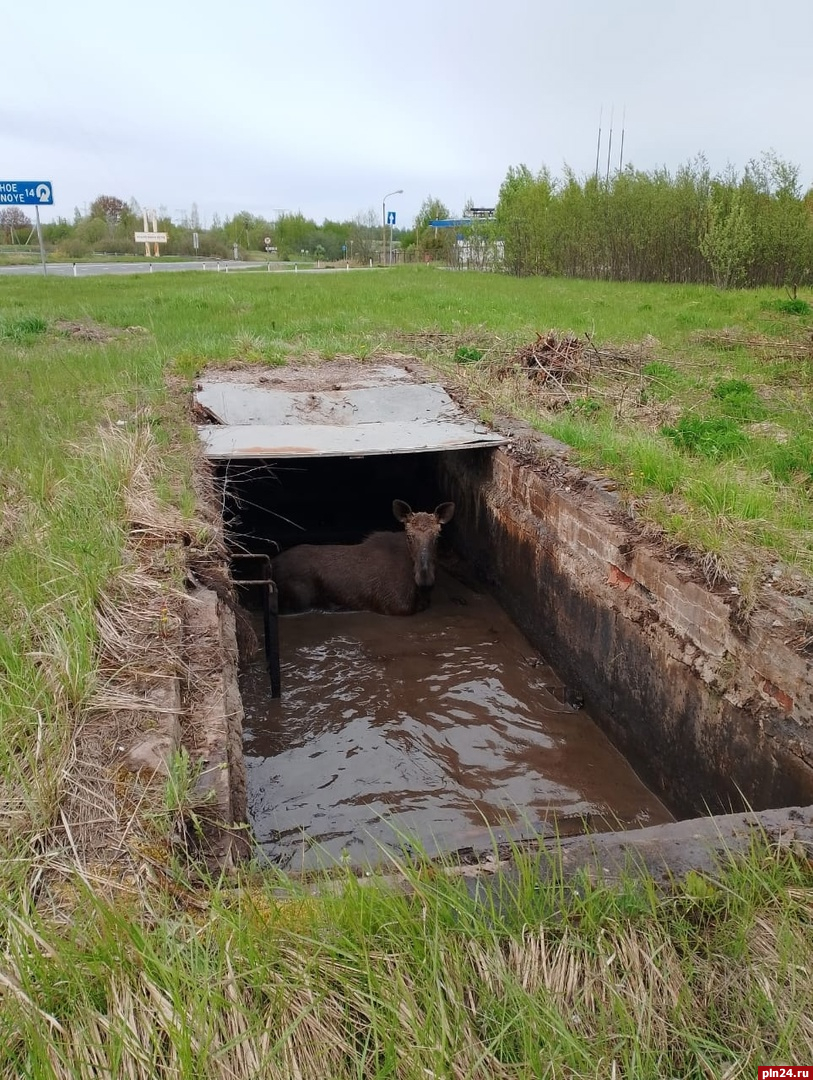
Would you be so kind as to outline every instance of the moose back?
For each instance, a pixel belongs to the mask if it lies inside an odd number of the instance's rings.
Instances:
[[[442,526],[450,521],[454,512],[454,503],[441,503],[434,512],[413,512],[407,503],[397,499],[393,503],[393,515],[406,526],[402,532],[375,532],[357,545],[299,545],[280,554],[272,561],[272,573],[278,589],[280,612],[284,614],[312,610],[365,610],[387,615],[410,615],[428,606],[435,577],[437,544]]]

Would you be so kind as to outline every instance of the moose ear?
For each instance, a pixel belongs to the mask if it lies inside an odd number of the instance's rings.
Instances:
[[[453,518],[455,507],[454,502],[446,502],[437,506],[435,510],[435,516],[441,525],[446,524]]]
[[[392,506],[394,517],[399,521],[405,523],[408,518],[412,516],[412,511],[410,506],[403,500],[395,499]]]

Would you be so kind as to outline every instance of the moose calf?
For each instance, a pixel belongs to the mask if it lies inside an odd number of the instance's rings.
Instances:
[[[272,562],[273,576],[278,588],[280,613],[293,613],[312,609],[333,610],[366,610],[387,615],[410,615],[427,607],[435,580],[436,552],[441,526],[449,522],[454,514],[454,503],[441,503],[434,512],[413,512],[407,503],[396,499],[393,503],[393,515],[406,526],[403,532],[375,532],[357,545],[299,545],[280,554]]]

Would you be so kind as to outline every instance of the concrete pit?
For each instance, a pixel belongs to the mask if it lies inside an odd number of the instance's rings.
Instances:
[[[230,531],[242,548],[268,554],[296,543],[354,543],[375,529],[397,528],[390,509],[394,497],[426,510],[447,499],[456,502],[455,518],[444,530],[441,562],[446,571],[430,611],[405,619],[360,615],[307,615],[280,619],[284,698],[259,705],[257,663],[244,656],[241,679],[251,703],[246,750],[249,819],[268,856],[301,869],[330,858],[370,858],[367,841],[351,841],[314,791],[328,779],[342,802],[370,810],[350,818],[373,844],[399,845],[384,833],[421,836],[421,814],[436,827],[437,850],[488,846],[489,834],[519,837],[528,826],[547,833],[636,828],[671,818],[807,805],[813,801],[811,659],[788,642],[797,614],[789,597],[769,594],[745,626],[734,595],[707,587],[694,564],[646,540],[606,485],[567,466],[562,446],[535,434],[520,450],[512,446],[351,455],[215,460]],[[434,774],[420,798],[398,799],[381,774],[413,763],[419,751],[436,766],[445,754],[471,769],[478,737],[494,722],[469,701],[456,723],[447,699],[433,738],[405,738],[406,729],[427,731],[409,710],[377,720],[369,704],[352,699],[359,684],[359,664],[377,653],[393,656],[376,620],[396,624],[395,637],[402,644],[397,684],[378,698],[409,694],[413,702],[431,682],[431,668],[415,666],[415,654],[449,652],[453,621],[482,601],[506,612],[515,625],[497,636],[511,637],[515,667],[538,665],[545,676],[528,671],[528,699],[501,681],[512,664],[501,660],[500,691],[513,698],[524,727],[521,738],[509,723],[495,739],[491,790],[487,751],[476,760],[476,798],[469,789],[456,793],[469,809],[456,823],[448,812],[452,769]],[[618,801],[578,786],[579,760],[607,774],[615,761]],[[303,697],[293,669],[296,654],[307,680],[325,689],[286,721],[286,694]],[[500,816],[494,792],[504,780],[506,749],[512,739],[523,744]],[[334,680],[339,659],[326,643],[342,639],[347,682],[343,690]],[[560,787],[577,796],[545,802],[539,791],[564,779]],[[484,640],[496,616],[490,607],[474,637]],[[546,740],[555,747],[547,776],[540,764]],[[369,763],[355,774],[343,764],[365,754]],[[364,676],[384,685],[387,663]],[[635,784],[637,804],[647,810],[637,816],[627,795]],[[579,752],[567,759],[568,726]],[[529,739],[535,709],[539,719],[538,740]],[[368,733],[347,733],[364,716]],[[323,628],[322,666],[313,664]],[[403,759],[387,755],[406,739]],[[448,637],[420,650],[435,632]],[[473,826],[473,814],[481,814],[483,829]],[[487,650],[473,659],[482,670]]]

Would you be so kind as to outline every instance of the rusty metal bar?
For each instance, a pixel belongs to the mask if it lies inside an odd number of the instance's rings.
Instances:
[[[271,686],[271,698],[279,698],[281,693],[281,679],[279,649],[278,610],[278,599],[276,587],[271,574],[271,562],[268,554],[232,554],[232,560],[259,560],[265,575],[259,579],[236,579],[236,585],[253,585],[262,587],[262,592],[264,635],[264,648]]]

